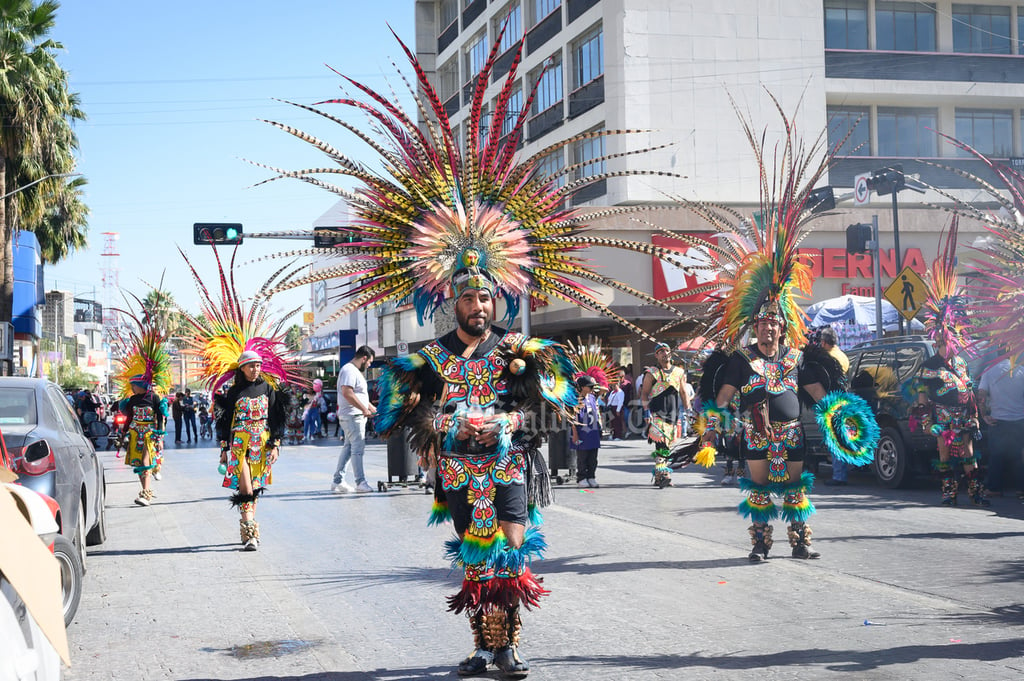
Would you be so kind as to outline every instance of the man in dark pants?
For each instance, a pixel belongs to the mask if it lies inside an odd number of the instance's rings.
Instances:
[[[184,392],[184,396],[182,400],[182,415],[186,431],[186,436],[187,442],[198,441],[196,422],[196,408],[195,399],[191,394],[190,389],[186,388]]]
[[[985,485],[991,493],[1001,494],[1010,489],[1016,489],[1019,498],[1024,499],[1024,463],[1021,456],[1024,451],[1024,366],[1018,365],[1011,370],[1009,360],[1004,359],[983,373],[978,389],[979,409],[983,419],[989,426],[987,454],[987,474]]]

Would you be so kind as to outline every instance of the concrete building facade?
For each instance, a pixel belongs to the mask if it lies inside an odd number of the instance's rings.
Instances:
[[[594,168],[612,171],[658,170],[672,175],[618,177],[586,187],[574,200],[582,210],[629,204],[644,207],[640,215],[595,221],[593,228],[609,236],[658,242],[657,230],[707,231],[700,219],[673,206],[678,198],[720,202],[748,215],[759,209],[759,171],[738,114],[764,135],[766,150],[785,137],[780,110],[796,125],[809,149],[819,142],[819,151],[838,146],[835,162],[825,180],[839,199],[836,209],[818,220],[804,244],[818,275],[809,303],[847,293],[874,294],[872,259],[845,253],[846,225],[879,219],[883,289],[898,275],[894,238],[898,219],[900,262],[921,272],[933,260],[949,217],[935,206],[949,201],[930,186],[971,201],[981,196],[974,185],[941,166],[953,166],[991,178],[989,170],[942,140],[936,132],[952,135],[1005,163],[1020,163],[1024,153],[1024,7],[1016,0],[995,0],[973,4],[868,0],[728,0],[711,4],[677,0],[416,0],[415,49],[463,140],[476,75],[503,27],[505,31],[485,101],[485,112],[491,109],[519,46],[523,50],[513,102],[523,102],[537,88],[520,154],[527,158],[576,133],[598,130],[642,130],[637,134],[599,138],[545,155],[540,164],[547,173],[569,168],[568,182]],[[661,297],[689,284],[685,274],[644,255],[596,249],[586,254],[599,271]],[[533,334],[566,337],[597,335],[614,345],[644,346],[614,324],[587,311],[554,302],[534,310],[530,319]],[[413,349],[452,325],[448,317],[419,328],[411,311],[387,310],[380,320],[380,346],[393,355],[400,339]],[[873,193],[859,206],[852,199],[857,177],[899,164],[916,191],[900,191],[897,200]],[[599,291],[618,313],[653,330],[665,320],[664,314],[617,291]],[[977,224],[960,224],[962,251],[985,233]],[[677,329],[674,336],[683,337],[693,329]]]

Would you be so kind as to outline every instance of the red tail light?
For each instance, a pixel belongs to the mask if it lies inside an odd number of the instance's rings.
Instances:
[[[127,419],[126,415],[119,411],[113,418],[114,424],[119,427],[123,425]]]
[[[31,476],[37,476],[55,470],[56,466],[53,452],[45,440],[38,440],[25,447],[16,461],[18,472]]]

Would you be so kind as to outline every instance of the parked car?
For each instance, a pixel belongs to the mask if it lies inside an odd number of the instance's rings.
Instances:
[[[933,461],[938,457],[935,437],[920,430],[910,431],[908,415],[912,405],[907,399],[906,384],[918,375],[922,363],[935,353],[933,342],[926,336],[912,335],[887,338],[860,343],[846,352],[850,360],[850,368],[847,374],[850,391],[864,398],[873,409],[881,431],[873,467],[876,477],[883,486],[890,488],[903,487],[914,475],[930,473]],[[805,423],[809,449],[814,459],[813,467],[827,456],[817,427]],[[968,366],[976,385],[988,358],[983,355],[968,360]],[[984,455],[984,444],[977,444],[978,455]],[[805,411],[804,420],[813,420],[813,416]]]
[[[82,580],[86,567],[86,546],[102,544],[106,538],[105,512],[106,484],[103,467],[90,440],[85,434],[77,417],[58,386],[48,380],[39,378],[0,377],[0,426],[13,470],[19,477],[18,483],[55,499],[61,509],[58,518],[60,536],[55,544],[55,554],[60,562],[64,584],[65,623],[71,623],[81,596]]]

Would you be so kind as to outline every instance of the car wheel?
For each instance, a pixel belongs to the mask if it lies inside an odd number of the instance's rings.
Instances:
[[[58,562],[60,570],[62,589],[62,600],[65,626],[70,625],[76,613],[82,594],[83,572],[83,566],[78,548],[68,539],[62,535],[57,535],[54,544],[54,555]]]
[[[89,532],[86,537],[86,546],[92,546],[102,544],[105,542],[107,535],[105,520],[106,485],[105,474],[103,474],[97,491],[99,496],[97,507],[97,521],[95,526]]]
[[[886,427],[882,429],[875,455],[874,464],[876,476],[884,488],[899,488],[905,481],[907,477],[908,463],[906,449],[899,431],[891,427]]]

